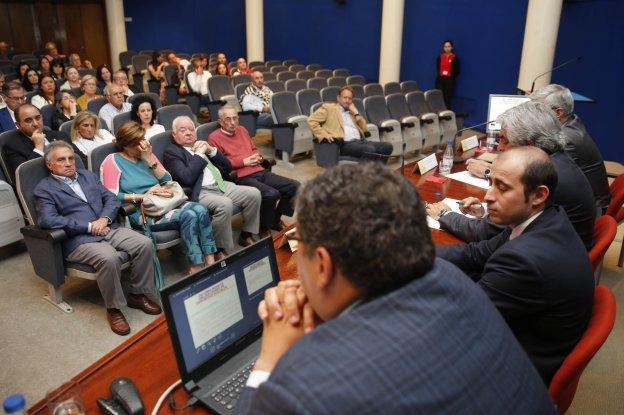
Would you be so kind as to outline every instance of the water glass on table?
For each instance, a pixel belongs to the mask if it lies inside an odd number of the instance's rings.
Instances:
[[[440,176],[444,176],[445,177],[451,173],[452,166],[453,164],[452,160],[450,161],[444,158],[439,162],[439,168],[438,172]]]
[[[50,415],[84,415],[85,413],[84,405],[82,400],[80,388],[78,382],[70,381],[61,387],[48,393],[46,397],[47,405]]]

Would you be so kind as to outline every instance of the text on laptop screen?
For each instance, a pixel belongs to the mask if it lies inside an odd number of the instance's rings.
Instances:
[[[489,98],[488,115],[487,120],[492,122],[488,125],[488,129],[497,131],[501,129],[500,123],[494,122],[502,113],[531,99],[527,96],[519,95],[510,95],[490,94]]]
[[[212,267],[201,278],[170,293],[168,298],[185,365],[188,372],[192,371],[250,331],[257,327],[261,322],[257,314],[258,303],[264,298],[264,290],[279,281],[279,274],[270,248],[266,243],[257,249],[246,249],[243,255],[234,255],[232,259],[221,263],[222,267],[216,270]]]

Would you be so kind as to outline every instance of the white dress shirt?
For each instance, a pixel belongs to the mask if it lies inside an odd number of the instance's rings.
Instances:
[[[192,91],[204,95],[208,94],[208,90],[207,83],[208,79],[212,76],[208,70],[204,70],[204,72],[200,75],[193,71],[188,74],[188,85]]]
[[[164,126],[156,123],[155,123],[149,127],[146,131],[145,135],[145,139],[149,139],[153,136],[160,133],[165,132],[165,130]]]
[[[121,109],[115,108],[112,104],[108,103],[103,106],[102,107],[99,112],[99,117],[103,119],[107,124],[109,130],[113,128],[112,122],[114,117],[119,114],[130,111],[132,107],[130,103],[124,102],[122,105]]]
[[[341,105],[340,109],[343,121],[344,129],[344,138],[343,136],[345,142],[349,141],[360,140],[360,132],[352,119],[351,114],[349,110],[345,110]]]
[[[204,173],[202,183],[202,187],[214,186],[216,182],[214,176],[210,170],[205,166]],[[209,163],[211,163],[208,158],[204,153],[198,153],[193,151],[191,147],[186,147],[182,147],[191,154],[199,156],[205,159]],[[208,157],[214,157],[217,152],[217,148],[213,148]]]
[[[102,145],[113,142],[115,138],[110,132],[104,129],[99,129],[96,133],[92,139],[86,139],[79,136],[79,138],[73,142],[76,146],[83,154],[88,156],[94,149]]]

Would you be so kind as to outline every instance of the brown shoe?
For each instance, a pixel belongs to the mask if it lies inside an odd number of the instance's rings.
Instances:
[[[239,237],[238,244],[244,247],[246,247],[254,244],[255,242],[255,241],[252,236],[248,236],[246,237]]]
[[[130,327],[122,312],[118,309],[110,308],[112,309],[107,309],[107,319],[109,323],[111,330],[115,333],[119,335],[124,336],[130,333]]]
[[[161,313],[161,309],[160,306],[152,301],[146,296],[142,294],[129,294],[127,302],[128,307],[139,309],[148,314],[153,315],[157,315]]]

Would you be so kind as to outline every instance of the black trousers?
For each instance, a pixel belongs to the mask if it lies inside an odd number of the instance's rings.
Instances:
[[[275,174],[266,170],[238,179],[237,184],[254,187],[260,190],[262,199],[260,210],[260,227],[263,229],[276,229],[282,215],[292,216],[294,212],[292,201],[300,184],[298,181]]]
[[[377,142],[362,140],[354,140],[350,141],[342,141],[340,147],[340,154],[346,156],[361,158],[366,153],[374,153],[386,155],[390,155],[392,153],[393,147],[391,143],[381,142]]]
[[[441,90],[443,95],[444,101],[447,109],[451,110],[451,99],[454,93],[455,85],[455,79],[451,77],[443,77],[437,76],[435,84],[435,88]]]

